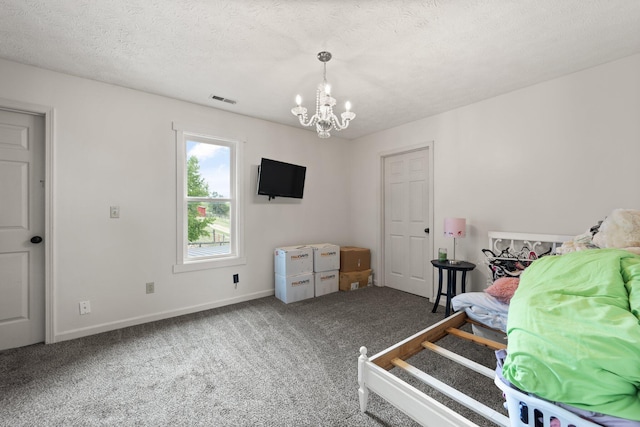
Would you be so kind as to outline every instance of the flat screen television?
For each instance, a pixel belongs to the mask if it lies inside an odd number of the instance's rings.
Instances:
[[[306,171],[306,167],[274,160],[270,159],[262,158],[258,173],[257,194],[269,196],[269,200],[276,197],[303,198]]]

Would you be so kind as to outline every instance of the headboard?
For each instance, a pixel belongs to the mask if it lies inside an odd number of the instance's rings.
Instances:
[[[564,242],[572,240],[575,236],[565,235],[556,235],[490,231],[489,234],[489,249],[483,249],[491,276],[489,279],[492,282],[501,277],[516,277],[534,260],[542,256],[551,255],[555,254],[557,248],[561,246]]]

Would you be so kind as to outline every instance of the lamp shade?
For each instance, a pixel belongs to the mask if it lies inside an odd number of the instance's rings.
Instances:
[[[445,218],[444,223],[444,236],[448,237],[459,238],[464,238],[466,234],[466,218]]]

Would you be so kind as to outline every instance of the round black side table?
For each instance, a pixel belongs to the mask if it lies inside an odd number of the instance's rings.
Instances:
[[[448,261],[441,261],[437,260],[431,260],[432,265],[436,268],[438,268],[438,291],[432,313],[436,312],[440,299],[442,295],[446,296],[445,317],[449,317],[451,310],[451,300],[456,294],[456,278],[458,270],[462,272],[461,283],[461,290],[463,294],[466,290],[466,273],[474,269],[476,264],[464,261],[459,261],[455,264],[453,264]],[[443,270],[446,271],[447,277],[447,289],[446,293],[442,293],[443,281]]]

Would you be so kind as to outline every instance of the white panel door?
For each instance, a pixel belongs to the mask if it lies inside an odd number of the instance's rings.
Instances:
[[[45,323],[44,244],[44,200],[45,196],[44,179],[44,118],[40,116],[0,110],[0,350],[43,342],[45,338]]]
[[[431,244],[428,231],[429,223],[429,192],[428,149],[417,150],[384,158],[384,236],[385,240],[384,257],[385,285],[399,290],[430,298],[432,297],[431,269],[429,262]]]

